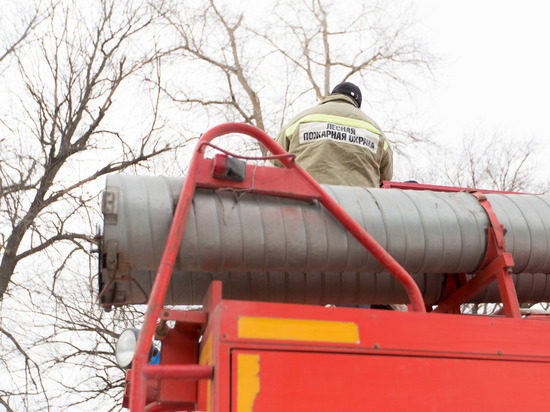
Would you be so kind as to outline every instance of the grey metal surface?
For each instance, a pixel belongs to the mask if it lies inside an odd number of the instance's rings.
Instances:
[[[242,193],[201,189],[195,195],[186,225],[166,304],[199,304],[212,278],[224,280],[224,292],[228,298],[323,304],[406,303],[407,299],[401,287],[363,247],[318,203]],[[475,198],[468,194],[326,186],[324,187],[358,223],[362,226],[410,272],[414,273],[427,303],[434,304],[440,299],[445,282],[444,273],[472,273],[479,267],[485,254],[487,216]],[[183,179],[116,175],[108,177],[104,205],[105,226],[102,259],[103,305],[144,303],[151,288]],[[550,227],[550,202],[548,197],[528,195],[495,195],[488,196],[499,219],[505,226],[507,247],[516,261],[515,272],[534,273],[550,273],[549,245]],[[542,295],[542,300],[550,300],[550,290],[539,290],[540,280],[532,280],[528,296]],[[520,282],[529,283],[526,277],[522,273]]]
[[[518,298],[520,303],[529,303],[550,302],[550,275],[541,273],[522,273],[512,275]],[[497,303],[501,302],[497,281],[493,283],[470,300],[471,303]],[[467,278],[471,278],[471,275],[467,275]]]

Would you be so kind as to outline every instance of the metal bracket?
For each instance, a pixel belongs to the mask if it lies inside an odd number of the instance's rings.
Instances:
[[[480,204],[484,209],[489,219],[487,239],[487,247],[485,257],[475,276],[453,292],[443,301],[439,305],[435,312],[450,312],[455,313],[457,309],[461,304],[466,303],[474,296],[496,279],[498,284],[505,316],[510,317],[517,318],[521,317],[520,309],[516,291],[511,274],[511,268],[515,265],[511,254],[506,252],[504,235],[505,233],[504,227],[500,224],[487,198],[483,193],[473,190],[464,190],[466,192],[477,198]]]

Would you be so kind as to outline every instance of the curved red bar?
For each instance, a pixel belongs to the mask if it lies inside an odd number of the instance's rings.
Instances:
[[[409,297],[413,311],[426,312],[425,305],[420,290],[408,272],[403,269],[400,264],[379,245],[360,225],[355,222],[339,204],[334,201],[310,175],[290,158],[283,158],[279,160],[288,168],[293,169],[318,192],[320,201],[358,240],[367,250],[377,258],[390,273],[395,276],[404,287]],[[198,152],[203,153],[201,144],[212,141],[216,137],[231,133],[242,133],[254,138],[266,147],[272,154],[279,155],[288,154],[285,150],[263,131],[253,126],[241,123],[227,123],[212,128],[201,137],[198,147]]]
[[[242,133],[254,138],[262,144],[274,155],[284,155],[288,153],[263,131],[253,126],[242,123],[227,123],[215,127],[207,131],[200,139],[194,152],[189,169],[188,175],[182,188],[159,267],[151,293],[143,325],[140,332],[133,362],[133,375],[134,379],[131,386],[130,407],[132,411],[145,411],[145,400],[146,384],[145,369],[147,361],[147,356],[159,316],[161,311],[180,244],[187,215],[195,190],[195,174],[198,162],[204,159],[205,144],[220,136],[232,133]],[[393,274],[404,287],[409,297],[413,311],[420,312],[426,311],[423,299],[420,290],[410,275],[377,242],[334,201],[314,179],[291,158],[284,157],[279,160],[286,167],[294,170],[316,190],[319,196],[319,200],[358,240],[366,249],[378,259],[389,272]]]

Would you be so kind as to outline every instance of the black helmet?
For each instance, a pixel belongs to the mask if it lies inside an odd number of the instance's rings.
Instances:
[[[349,96],[353,98],[357,104],[357,107],[361,107],[362,97],[359,87],[354,84],[350,82],[343,82],[339,84],[332,90],[331,95],[336,94],[343,94]]]

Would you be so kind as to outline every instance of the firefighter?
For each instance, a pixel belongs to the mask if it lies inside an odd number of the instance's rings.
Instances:
[[[378,125],[360,109],[362,98],[360,89],[354,83],[344,82],[337,85],[329,96],[318,105],[302,112],[288,123],[279,134],[276,140],[287,151],[296,155],[296,161],[319,183],[335,185],[378,187],[383,180],[391,180],[393,173],[393,154],[388,142]]]

